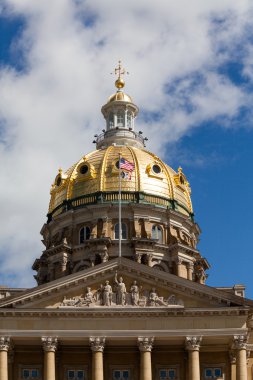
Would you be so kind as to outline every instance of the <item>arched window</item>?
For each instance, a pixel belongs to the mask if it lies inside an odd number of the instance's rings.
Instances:
[[[90,237],[90,232],[91,232],[89,227],[85,226],[80,229],[79,236],[79,242],[80,244],[84,243],[84,241],[89,239]]]
[[[117,117],[117,126],[119,127],[123,127],[124,125],[124,114],[122,112],[118,112]]]
[[[127,225],[124,223],[122,223],[121,226],[122,227],[121,234],[121,239],[127,239]],[[115,225],[114,231],[115,233],[115,239],[119,239],[119,223],[118,223],[116,224]]]
[[[158,240],[159,243],[162,243],[162,229],[161,227],[157,225],[153,225],[152,228],[152,239]]]
[[[132,118],[131,113],[128,112],[127,115],[127,128],[131,128],[132,126]]]
[[[113,113],[110,113],[109,118],[109,127],[110,129],[114,127],[114,117]]]

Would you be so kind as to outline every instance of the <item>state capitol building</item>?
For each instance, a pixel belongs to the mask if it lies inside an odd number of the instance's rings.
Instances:
[[[191,188],[181,167],[174,170],[153,153],[145,148],[146,139],[141,132],[136,132],[135,121],[139,109],[124,91],[123,69],[120,62],[116,70],[116,91],[101,108],[106,123],[100,135],[96,135],[96,150],[85,154],[66,171],[59,170],[51,187],[51,196],[47,218],[42,228],[44,249],[41,255],[33,264],[37,286],[27,289],[0,287],[0,380],[206,380],[210,379],[237,380],[253,380],[253,301],[245,299],[243,285],[224,288],[211,287],[205,284],[209,265],[198,249],[200,229],[195,220],[191,200]]]

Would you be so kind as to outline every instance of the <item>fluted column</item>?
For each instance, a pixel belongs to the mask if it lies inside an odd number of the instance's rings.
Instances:
[[[57,347],[57,338],[53,337],[42,337],[42,343],[44,351],[44,380],[55,380],[55,354]]]
[[[103,371],[103,354],[105,343],[105,338],[101,337],[91,337],[90,340],[90,344],[92,352],[92,380],[103,380],[104,376]]]
[[[140,360],[140,380],[152,380],[152,371],[151,354],[154,338],[152,337],[139,337],[138,340],[138,344],[140,352],[141,357]]]
[[[8,351],[10,347],[10,338],[8,337],[0,337],[0,379],[3,380],[8,380]]]
[[[187,352],[188,350],[189,376],[189,380],[200,380],[200,372],[199,351],[200,345],[202,338],[203,337],[197,336],[188,336],[185,341],[186,347]]]
[[[233,347],[236,351],[236,380],[247,380],[247,335],[236,335],[238,336],[234,336]]]

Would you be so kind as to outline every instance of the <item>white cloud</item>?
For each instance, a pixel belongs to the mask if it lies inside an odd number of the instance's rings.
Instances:
[[[12,47],[25,63],[25,70],[16,73],[15,68],[3,67],[0,71],[0,118],[3,128],[0,138],[3,142],[0,146],[1,178],[0,194],[1,204],[1,271],[3,281],[12,273],[17,274],[13,283],[26,286],[31,283],[31,273],[26,277],[27,268],[34,258],[39,256],[42,248],[38,232],[45,219],[49,197],[49,188],[59,166],[66,169],[83,154],[93,149],[92,143],[93,135],[105,126],[99,109],[113,91],[113,79],[109,74],[120,57],[131,74],[127,79],[126,92],[130,93],[142,110],[138,122],[138,127],[148,133],[151,141],[148,147],[161,154],[162,148],[158,152],[156,146],[162,146],[167,141],[176,140],[189,129],[207,119],[214,119],[221,116],[230,119],[236,116],[242,106],[248,106],[251,100],[246,94],[244,87],[233,84],[228,78],[217,71],[218,67],[238,53],[237,47],[243,45],[244,72],[250,79],[249,70],[253,63],[252,48],[248,40],[249,22],[252,16],[251,0],[233,2],[229,0],[157,1],[146,0],[121,2],[113,0],[72,1],[68,0],[41,1],[21,0],[6,0],[0,11],[12,17],[18,15],[25,18],[25,28]],[[148,113],[160,115],[156,120],[143,121]],[[165,90],[171,85],[171,91]]]

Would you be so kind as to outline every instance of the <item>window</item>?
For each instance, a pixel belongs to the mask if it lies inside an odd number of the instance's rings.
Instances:
[[[169,368],[165,369],[160,369],[159,372],[159,380],[175,380],[176,378],[176,369],[174,368]]]
[[[79,240],[80,244],[84,243],[84,241],[89,239],[90,237],[90,228],[86,226],[87,227],[83,227],[80,229],[79,236]]]
[[[162,243],[162,229],[161,227],[157,225],[153,225],[152,228],[152,239],[158,240],[159,243]]]
[[[85,375],[84,370],[80,369],[72,369],[67,371],[67,380],[83,380],[85,379]]]
[[[127,116],[127,127],[130,128],[131,128],[132,124],[132,117],[130,113],[128,111]]]
[[[109,118],[109,128],[113,128],[114,126],[114,117],[113,113],[110,113]]]
[[[124,223],[122,223],[121,226],[122,227],[121,230],[121,238],[123,239],[127,239],[127,225]],[[119,223],[118,223],[116,224],[115,225],[115,239],[119,239]]]
[[[124,125],[124,117],[123,113],[118,113],[117,116],[117,126],[119,127],[123,127]]]
[[[129,380],[130,378],[130,371],[126,369],[122,369],[124,370],[113,370],[113,380]]]
[[[27,380],[37,380],[41,379],[41,374],[39,369],[35,368],[23,368],[22,371],[22,379]]]
[[[222,369],[218,367],[215,367],[211,368],[205,368],[204,371],[204,379],[217,379],[222,378]]]

